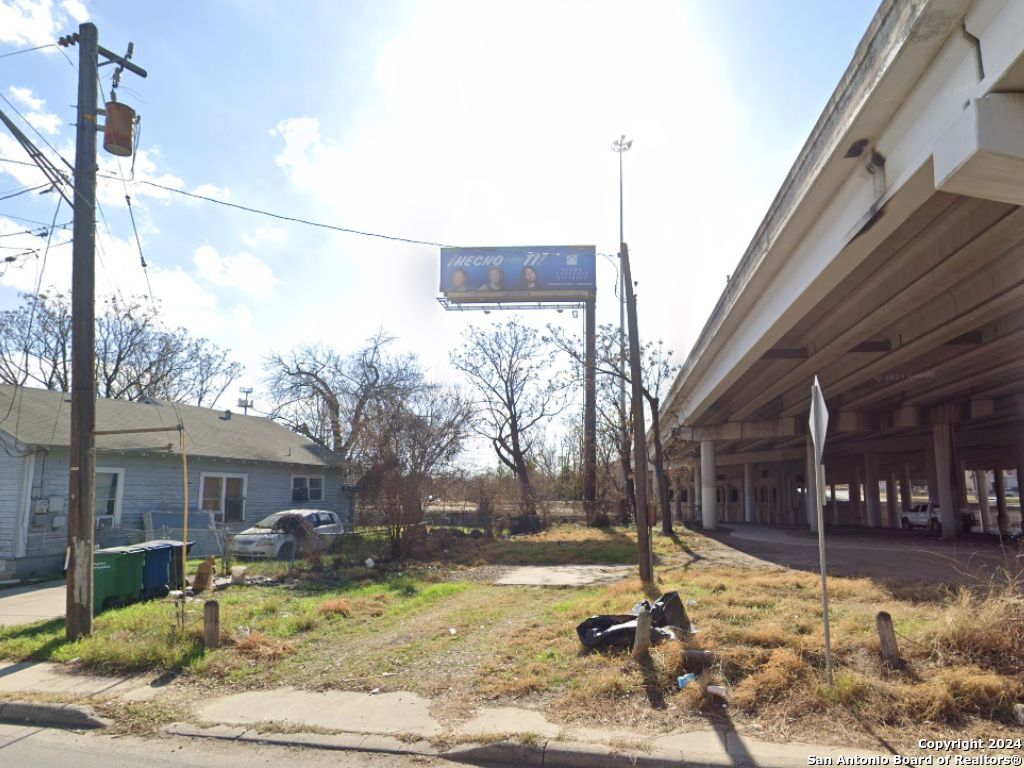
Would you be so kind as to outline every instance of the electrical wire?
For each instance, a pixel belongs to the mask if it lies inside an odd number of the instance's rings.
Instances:
[[[9,99],[0,92],[0,97],[10,108],[36,135],[73,173],[74,169],[72,164],[63,157],[59,152],[33,124],[14,106]]]
[[[4,54],[0,54],[0,59],[6,58],[26,53],[40,50],[52,47],[59,48],[55,42],[46,44],[30,48],[13,51]]]
[[[438,247],[450,247],[441,243],[344,227],[337,225],[290,216],[252,207],[230,202],[157,183],[153,181],[143,179],[136,183],[143,184],[181,195],[252,213],[266,216],[280,220],[303,224],[314,227],[363,236],[413,244],[426,245]]]
[[[52,239],[52,235],[63,200],[59,198],[56,207],[46,245],[42,258],[36,281],[35,297],[31,305],[26,336],[30,337],[39,300],[39,295]],[[15,384],[15,390],[9,403],[7,412],[0,422],[4,423],[9,418],[16,399],[18,400],[18,412],[16,417],[14,434],[16,440],[19,431],[21,411],[21,402],[23,398],[24,382],[27,378],[29,351],[26,344],[24,352],[22,368],[22,374],[24,378],[21,385]],[[19,394],[19,387],[23,391]]]

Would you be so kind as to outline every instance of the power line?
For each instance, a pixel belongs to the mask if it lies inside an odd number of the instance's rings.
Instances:
[[[180,195],[276,219],[339,232],[400,242],[438,247],[450,247],[448,244],[356,229],[279,213],[227,201],[173,187],[149,180],[142,179],[132,182],[136,184],[142,184]],[[101,178],[125,182],[132,180],[114,174],[100,173]],[[0,156],[0,161],[24,165],[34,165],[34,164]]]
[[[46,44],[30,48],[13,51],[4,54],[0,54],[0,59],[6,58],[26,53],[45,49],[50,47],[54,47],[59,49],[55,42]]]
[[[266,216],[277,219],[335,231],[393,241],[441,247],[450,247],[441,243],[355,229],[276,213],[261,209],[234,203],[172,187],[148,180],[141,180],[136,182],[181,195],[252,213]]]
[[[63,198],[58,198],[57,204],[36,281],[36,286],[31,306],[26,334],[26,342],[31,337],[37,307],[40,300],[39,295],[47,261],[47,256],[50,249],[53,233]],[[18,412],[15,425],[15,432],[17,436],[20,423],[21,407],[21,401],[23,396],[24,382],[28,377],[29,351],[27,342],[26,344],[23,357],[22,374],[24,378],[20,386],[22,391],[20,397],[18,391],[19,385],[15,383],[15,391],[12,395],[7,412],[0,423],[6,422],[14,407],[15,398],[18,398]]]
[[[16,114],[21,118],[45,145],[73,172],[73,167],[46,138],[4,95],[0,91],[0,97],[10,108]]]

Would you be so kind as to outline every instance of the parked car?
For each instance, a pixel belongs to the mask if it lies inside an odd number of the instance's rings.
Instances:
[[[344,526],[336,512],[311,509],[293,509],[274,513],[237,535],[233,542],[233,554],[240,558],[260,558],[289,560],[302,553],[300,544],[305,526],[303,522],[308,524],[316,534],[314,546],[326,547],[331,538],[344,532]]]
[[[902,512],[901,526],[905,531],[914,528],[926,528],[935,533],[941,534],[942,528],[940,509],[937,503],[931,500],[926,504],[914,504],[910,511]],[[978,512],[966,511],[961,514],[961,525],[964,532],[970,532],[973,528],[981,526],[980,516]]]

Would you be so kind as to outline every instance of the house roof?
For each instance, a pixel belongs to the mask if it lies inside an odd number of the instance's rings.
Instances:
[[[171,428],[175,431],[96,436],[97,451],[119,451],[180,453],[180,441],[176,429],[180,423],[184,426],[188,455],[193,456],[302,465],[339,466],[337,455],[270,419],[158,400],[136,402],[99,398],[96,402],[96,431]],[[70,420],[70,393],[0,384],[0,431],[8,434],[26,447],[69,448]]]

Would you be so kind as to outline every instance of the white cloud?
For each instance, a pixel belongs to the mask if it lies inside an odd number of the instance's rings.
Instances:
[[[59,6],[55,6],[53,0],[5,0],[0,6],[0,43],[35,46],[55,42],[58,37],[70,31],[70,25],[84,21],[90,16],[85,6],[80,0],[64,0]]]
[[[62,0],[61,5],[64,10],[69,14],[74,21],[81,23],[85,21],[89,18],[89,13],[84,3],[79,0]]]
[[[275,247],[279,248],[288,244],[288,231],[280,227],[264,227],[260,226],[251,231],[242,235],[242,239],[245,244],[252,248]]]
[[[8,88],[8,92],[13,100],[30,110],[37,111],[42,110],[45,105],[45,100],[35,96],[31,88],[14,86],[13,85]]]
[[[30,112],[26,114],[26,120],[33,126],[42,132],[51,135],[56,135],[61,131],[62,122],[58,115],[52,113]]]
[[[220,187],[211,183],[203,183],[193,189],[191,193],[222,200],[230,200],[231,196],[231,192],[229,188],[225,187]]]
[[[276,161],[295,190],[303,193],[332,221],[357,228],[455,244],[595,243],[601,251],[615,253],[618,239],[618,178],[611,141],[624,131],[636,142],[625,159],[626,229],[642,300],[642,333],[661,337],[683,357],[718,297],[756,225],[763,192],[755,183],[767,155],[753,138],[738,94],[687,4],[650,2],[638,13],[622,14],[616,3],[497,4],[466,1],[421,5],[402,31],[385,44],[377,59],[378,106],[353,127],[348,114],[309,114],[279,121],[272,133],[282,142]],[[388,264],[387,295],[359,289],[344,296],[348,316],[380,324],[382,302],[388,301],[387,326],[442,368],[464,322],[435,306],[437,249],[334,237],[332,257],[344,265],[344,285],[372,286],[375,265]],[[601,266],[599,321],[617,320],[612,269]]]
[[[252,254],[244,251],[234,255],[221,256],[213,246],[203,245],[196,249],[192,259],[199,278],[217,286],[230,288],[254,295],[269,295],[280,282],[268,265]]]

